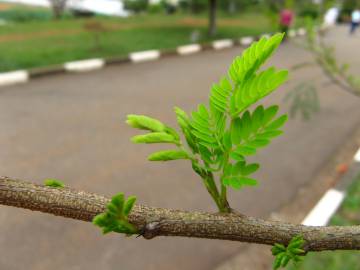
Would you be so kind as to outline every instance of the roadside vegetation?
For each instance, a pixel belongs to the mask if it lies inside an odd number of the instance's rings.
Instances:
[[[341,269],[352,270],[356,270],[360,269],[359,265],[360,257],[360,251],[337,251],[335,252],[329,251],[318,253],[313,252],[308,254],[302,264],[298,265],[298,267],[292,266],[288,267],[289,270],[337,270]],[[331,220],[329,225],[348,226],[360,224],[360,173],[356,178],[353,183],[348,189],[348,193],[345,199],[337,213]]]
[[[22,8],[17,7],[12,13],[8,10],[0,10],[0,17],[9,22],[0,27],[0,71],[6,71],[54,65],[69,61],[99,57],[125,56],[130,52],[154,49],[169,49],[181,45],[197,42],[208,42],[213,39],[230,38],[238,38],[242,36],[255,35],[274,30],[266,15],[259,13],[251,12],[229,16],[219,14],[217,34],[210,39],[207,34],[207,20],[206,13],[192,15],[181,13],[167,15],[162,13],[152,14],[141,14],[127,18],[113,18],[97,16],[89,18],[74,18],[69,13],[60,20],[52,20],[50,11],[42,9],[28,9],[28,13]]]

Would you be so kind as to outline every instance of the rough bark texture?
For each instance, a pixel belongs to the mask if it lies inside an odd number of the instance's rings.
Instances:
[[[360,226],[338,227],[334,226],[324,227],[311,227],[280,222],[263,220],[236,214],[215,214],[200,212],[189,212],[136,205],[129,216],[129,221],[142,231],[145,238],[150,239],[157,236],[180,236],[238,241],[272,245],[276,243],[287,244],[293,236],[302,234],[306,242],[305,251],[336,250],[341,249],[356,250],[360,249]],[[6,177],[0,177],[0,204],[18,207],[85,221],[90,221],[98,214],[104,211],[109,199],[99,195],[71,189],[66,187],[61,189],[52,188]]]

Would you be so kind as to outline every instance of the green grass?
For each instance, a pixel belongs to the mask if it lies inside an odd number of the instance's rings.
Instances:
[[[360,270],[360,251],[328,251],[330,252],[313,253],[309,253],[305,258],[302,264],[297,267],[293,266],[287,268],[290,270],[298,269],[296,270]],[[337,214],[331,219],[330,224],[342,226],[351,225],[360,225],[360,174],[348,189],[348,193]]]
[[[5,71],[38,67],[59,64],[68,61],[99,57],[125,56],[130,52],[152,49],[169,49],[181,45],[191,43],[191,34],[196,29],[200,34],[199,42],[206,42],[212,40],[206,35],[207,27],[206,14],[195,16],[180,14],[170,16],[163,14],[154,15],[141,15],[128,18],[115,18],[97,17],[90,19],[67,18],[57,21],[51,20],[29,21],[25,23],[13,23],[0,27],[0,71]],[[248,35],[255,35],[273,30],[265,15],[252,13],[228,17],[220,13],[218,22],[219,26],[217,35],[213,39],[226,38],[236,38]],[[85,29],[84,25],[90,21],[97,21],[106,31],[99,33],[101,48],[96,50],[94,40],[94,33]]]

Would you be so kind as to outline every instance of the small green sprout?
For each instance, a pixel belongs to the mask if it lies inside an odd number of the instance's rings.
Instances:
[[[58,180],[54,179],[47,179],[44,181],[44,185],[49,187],[58,188],[63,188],[65,187],[64,183]]]
[[[273,265],[274,270],[278,269],[282,267],[286,267],[289,262],[292,261],[296,264],[302,260],[302,255],[306,254],[304,253],[306,252],[302,249],[305,242],[305,241],[301,235],[299,235],[292,238],[287,247],[281,244],[276,243],[273,247],[271,251],[275,258]]]
[[[132,209],[136,201],[136,197],[130,196],[126,201],[123,193],[120,193],[112,197],[111,201],[107,204],[107,211],[94,217],[93,224],[101,228],[104,235],[111,232],[123,233],[127,235],[130,235],[139,233],[138,229],[128,221],[128,216]]]

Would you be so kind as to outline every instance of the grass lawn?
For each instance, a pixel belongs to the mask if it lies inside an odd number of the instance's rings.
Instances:
[[[199,42],[205,42],[210,40],[206,34],[207,23],[206,14],[195,16],[184,14],[169,15],[159,14],[140,15],[128,18],[118,18],[98,17],[83,19],[69,17],[56,22],[48,18],[42,9],[42,14],[37,17],[41,18],[23,22],[15,22],[0,26],[0,72],[5,71],[52,65],[74,60],[98,57],[124,56],[131,52],[140,50],[173,48],[179,45],[190,44],[193,31],[198,31]],[[248,35],[255,35],[273,30],[267,17],[259,13],[252,13],[228,17],[220,14],[218,22],[218,32],[216,38],[235,38]],[[89,22],[96,22],[105,31],[99,32],[100,48],[96,48],[95,33],[86,29],[85,25]],[[7,18],[7,14],[0,9],[0,18]]]
[[[297,267],[291,266],[287,268],[291,270],[360,270],[360,251],[330,251],[332,252],[310,253],[308,254],[302,264]],[[358,176],[348,190],[348,194],[336,215],[331,220],[330,224],[342,226],[349,225],[360,225],[360,174]]]

